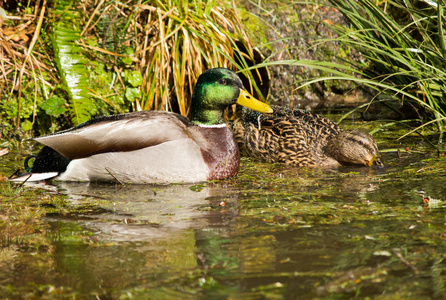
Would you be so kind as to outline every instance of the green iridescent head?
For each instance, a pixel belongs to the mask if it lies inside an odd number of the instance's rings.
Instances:
[[[196,124],[210,125],[223,124],[223,113],[226,107],[236,103],[250,108],[257,111],[265,113],[271,113],[272,109],[266,104],[257,100],[248,93],[244,87],[240,78],[235,72],[225,68],[214,68],[206,71],[201,74],[198,79],[192,96],[191,117],[191,121]]]

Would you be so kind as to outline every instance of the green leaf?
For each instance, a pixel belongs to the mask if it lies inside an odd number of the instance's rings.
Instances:
[[[66,111],[67,109],[65,106],[65,101],[64,99],[57,96],[54,96],[39,104],[39,107],[45,110],[46,114],[53,116],[58,116]]]
[[[133,62],[131,58],[129,57],[125,57],[121,59],[122,62],[127,65],[131,65]]]
[[[124,64],[131,65],[133,62],[130,56],[125,56],[127,57],[123,57],[121,60]],[[132,48],[128,47],[127,46],[124,50],[125,53],[129,55],[134,54],[134,50]]]
[[[131,102],[135,101],[136,98],[140,97],[141,93],[139,88],[133,88],[127,87],[126,89],[125,96],[127,100]]]
[[[80,12],[72,7],[73,1],[68,1],[58,0],[56,4],[54,12],[58,17],[58,22],[53,23],[53,29],[50,36],[54,50],[54,58],[62,80],[64,84],[64,88],[68,93],[70,104],[70,113],[72,116],[72,122],[76,125],[88,120],[97,112],[97,107],[90,96],[88,88],[90,84],[87,64],[88,60],[84,57],[82,47],[76,43],[80,38]]]
[[[188,188],[192,191],[198,192],[202,191],[205,186],[206,188],[206,186],[201,184],[198,184],[191,186]]]
[[[32,124],[29,120],[25,120],[25,121],[21,123],[21,126],[24,131],[28,131],[32,129]]]
[[[137,71],[132,71],[134,72],[129,73],[126,79],[133,87],[138,87],[142,85],[143,79],[141,73]]]

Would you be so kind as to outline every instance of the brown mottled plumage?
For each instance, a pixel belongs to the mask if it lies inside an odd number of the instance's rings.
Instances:
[[[282,163],[302,167],[306,166],[315,167],[336,166],[348,164],[361,165],[382,165],[376,143],[370,135],[359,130],[344,131],[334,122],[324,117],[298,109],[291,110],[283,107],[271,105],[275,113],[267,114],[258,113],[248,109],[243,109],[243,116],[232,124],[232,129],[241,150],[246,152],[251,156],[272,163]]]

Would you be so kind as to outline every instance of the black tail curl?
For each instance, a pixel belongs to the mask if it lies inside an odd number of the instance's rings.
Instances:
[[[36,155],[38,156],[32,155],[28,156],[25,160],[24,165],[26,171],[30,173],[35,173],[58,172],[64,172],[71,160],[63,156],[51,148],[46,146]],[[29,161],[34,158],[35,159],[31,168],[29,165]]]
[[[31,173],[32,171],[32,167],[29,166],[29,160],[34,158],[38,158],[37,157],[36,155],[30,155],[27,157],[26,158],[24,162],[24,167],[26,171],[26,172]]]

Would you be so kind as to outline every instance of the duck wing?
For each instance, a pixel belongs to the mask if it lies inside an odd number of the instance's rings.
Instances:
[[[306,124],[299,119],[285,115],[279,117],[275,116],[270,116],[267,120],[263,120],[260,128],[256,127],[252,124],[247,125],[245,136],[246,147],[251,155],[266,161],[273,163],[284,163],[298,166],[311,165],[315,164],[316,159],[313,153],[311,137],[308,133]]]
[[[180,115],[174,113],[154,111],[143,111],[131,113],[100,117],[93,119],[71,129],[54,134],[35,138],[34,140],[50,147],[69,159],[77,159],[87,157],[95,154],[108,152],[131,151],[140,149],[160,144],[166,142],[190,137],[187,127],[193,125],[188,119]]]
[[[296,118],[301,120],[302,124],[305,124],[306,127],[313,132],[313,135],[319,139],[328,139],[342,131],[342,130],[338,124],[327,118],[307,111],[298,109],[294,109],[292,112],[292,116]]]
[[[331,137],[333,131],[337,131],[336,126],[333,127],[324,125],[328,119],[322,119],[322,123],[318,122],[314,122],[314,119],[307,119],[307,115],[303,114],[303,118],[286,114],[278,116],[269,116],[261,122],[260,128],[251,123],[247,124],[245,135],[245,146],[250,155],[272,163],[282,163],[299,167],[310,166],[316,166],[324,164],[326,159],[322,149],[327,142],[328,137]]]

